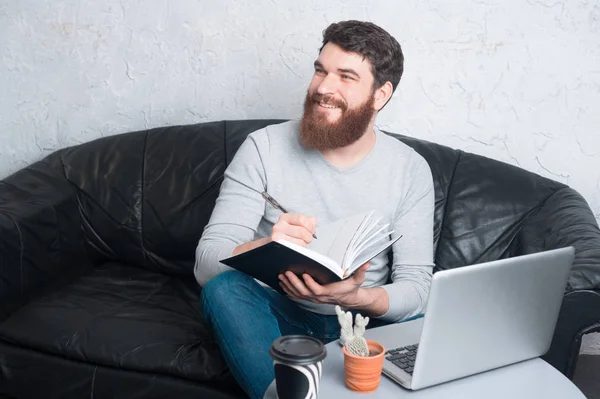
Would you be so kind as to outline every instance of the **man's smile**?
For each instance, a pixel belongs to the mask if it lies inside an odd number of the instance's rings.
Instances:
[[[320,102],[318,103],[321,107],[329,109],[337,109],[340,108],[334,105],[324,103]]]

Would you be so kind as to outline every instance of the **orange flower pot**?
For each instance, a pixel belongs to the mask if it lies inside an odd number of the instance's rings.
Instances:
[[[373,392],[377,389],[380,383],[383,364],[385,353],[385,348],[380,344],[376,342],[367,340],[367,344],[369,348],[370,353],[377,353],[373,356],[365,357],[358,356],[351,354],[347,351],[343,345],[345,377],[345,384],[350,390],[363,393]]]

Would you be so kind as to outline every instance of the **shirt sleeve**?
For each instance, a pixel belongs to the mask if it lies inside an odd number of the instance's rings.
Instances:
[[[202,287],[213,277],[231,268],[219,261],[231,256],[234,249],[238,246],[256,239],[257,229],[265,210],[265,202],[260,193],[266,186],[265,162],[268,156],[268,140],[267,135],[259,131],[249,135],[241,145],[224,174],[224,179],[210,219],[203,232],[196,249],[196,255],[194,271],[195,278]]]
[[[406,178],[409,183],[403,200],[397,210],[394,221],[394,234],[404,235],[392,246],[393,260],[391,268],[391,277],[392,283],[382,286],[387,292],[389,299],[389,308],[387,312],[377,318],[391,322],[398,322],[410,317],[418,315],[424,312],[430,288],[434,264],[433,259],[433,226],[435,202],[435,193],[431,171],[428,164],[423,158],[419,157],[420,161],[412,168]]]

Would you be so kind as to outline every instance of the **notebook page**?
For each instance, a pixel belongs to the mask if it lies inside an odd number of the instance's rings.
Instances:
[[[354,250],[359,246],[373,234],[380,227],[380,223],[383,218],[379,217],[375,220],[372,216],[368,223],[364,227],[363,225],[363,229],[352,247]]]
[[[330,258],[336,261],[343,269],[344,258],[352,240],[355,235],[357,230],[363,222],[366,214],[360,214],[343,220],[346,222],[340,231],[327,254]]]
[[[318,226],[316,231],[317,239],[313,239],[306,247],[310,249],[323,255],[327,256],[331,249],[339,233],[343,228],[347,221],[342,219],[326,225],[322,226]]]
[[[402,235],[400,235],[392,240],[387,240],[380,242],[378,242],[368,248],[361,254],[355,260],[352,265],[348,270],[347,275],[353,272],[365,263],[367,262],[389,247],[402,237]]]
[[[351,251],[346,261],[348,262],[348,267],[354,263],[354,259],[359,256],[371,246],[377,242],[383,240],[387,240],[391,232],[388,230],[389,224],[380,225],[378,229],[372,233],[366,238],[355,248]]]
[[[379,222],[379,219],[375,220],[373,218],[373,211],[369,211],[366,215],[356,232],[349,245],[345,255],[344,260],[342,264],[345,268],[346,264],[349,262],[350,254],[356,246],[360,243],[375,224]]]

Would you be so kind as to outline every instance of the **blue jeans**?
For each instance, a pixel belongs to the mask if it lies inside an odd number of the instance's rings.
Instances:
[[[236,271],[226,271],[213,278],[204,286],[201,296],[204,316],[215,336],[222,353],[233,375],[245,392],[252,398],[262,398],[266,390],[274,378],[274,368],[269,352],[272,342],[280,336],[294,334],[308,335],[317,338],[325,344],[339,338],[340,328],[336,315],[322,315],[302,309],[294,301],[270,288],[263,287],[246,274]],[[369,323],[369,327],[386,324],[380,320],[374,320]]]

